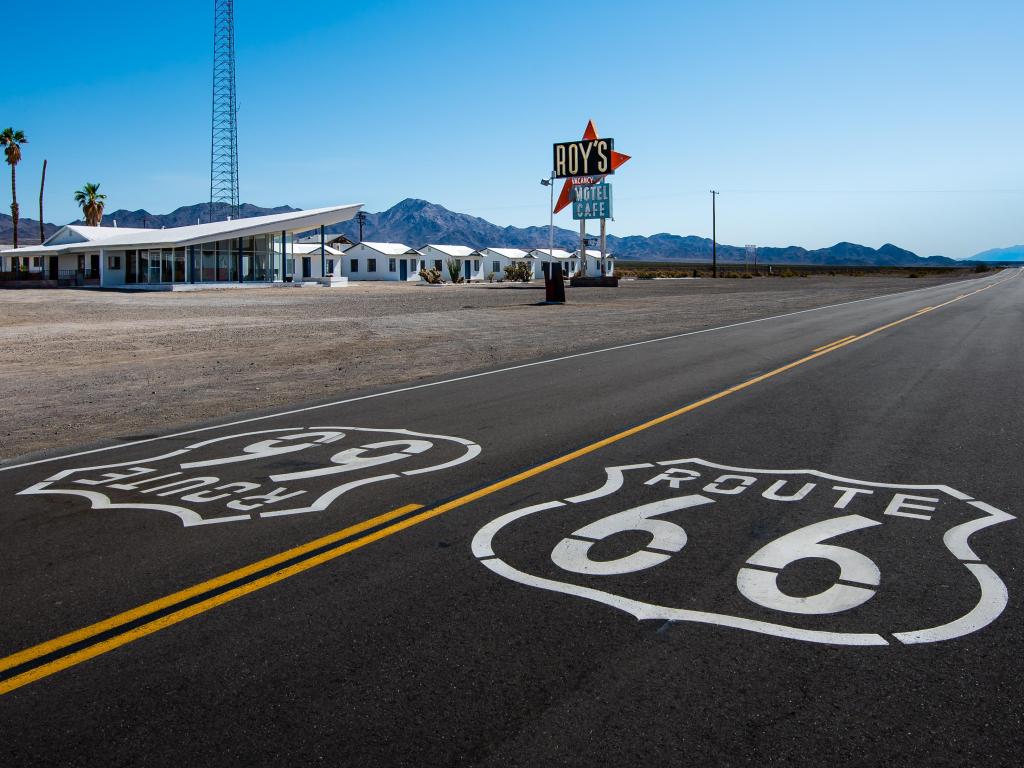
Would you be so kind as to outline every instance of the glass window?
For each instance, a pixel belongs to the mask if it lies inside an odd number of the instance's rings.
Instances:
[[[409,262],[409,266],[410,272],[415,273],[416,271],[416,260],[414,259],[410,259]]]
[[[434,269],[438,271],[442,271],[442,261],[440,260],[434,260]]]
[[[389,258],[388,263],[389,268],[389,272],[397,272],[397,260],[394,258]]]
[[[474,260],[473,265],[473,270],[475,271],[479,271],[480,267],[480,261],[478,260]]]
[[[173,281],[173,249],[162,249],[162,259],[161,282],[169,283]]]
[[[334,259],[327,259],[327,275],[333,275],[334,271]]]
[[[149,274],[150,270],[149,265],[149,252],[146,250],[138,250],[138,266],[137,283],[149,283]]]
[[[173,252],[173,273],[172,277],[174,282],[185,282],[185,248],[175,248]]]
[[[350,272],[359,272],[359,263],[358,259],[352,258],[350,261]]]
[[[207,243],[202,245],[201,262],[201,281],[210,282],[217,280],[217,269],[215,244]]]
[[[376,272],[376,258],[371,258],[367,260],[367,272]]]
[[[493,261],[492,264],[492,272],[497,273],[499,273],[501,270],[499,261]]]

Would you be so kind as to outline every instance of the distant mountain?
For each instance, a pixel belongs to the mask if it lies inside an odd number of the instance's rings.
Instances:
[[[548,227],[500,227],[480,218],[454,212],[424,200],[406,199],[384,212],[367,214],[364,229],[364,239],[368,241],[400,242],[416,247],[429,243],[461,244],[479,248],[490,246],[541,248],[548,246]],[[963,264],[939,255],[925,258],[888,243],[877,249],[846,242],[825,249],[809,250],[795,246],[780,248],[758,248],[758,260],[764,263],[873,266],[942,266]],[[650,236],[608,236],[608,249],[621,259],[638,260],[677,260],[699,262],[712,260],[712,241],[708,238],[661,233]],[[555,247],[573,250],[579,246],[578,231],[555,228]],[[725,262],[743,262],[746,248],[719,243],[717,247],[718,257]],[[355,241],[360,231],[355,220],[328,228],[332,232],[341,232]]]
[[[18,235],[19,239],[19,246],[39,245],[39,221],[31,218],[19,217]],[[13,243],[13,218],[9,215],[0,213],[0,243],[9,244]],[[48,237],[57,231],[58,227],[54,224],[44,223],[45,236]]]
[[[398,242],[417,247],[430,243],[467,245],[475,248],[492,247],[541,248],[548,246],[548,228],[544,226],[525,227],[501,227],[481,218],[455,212],[424,200],[406,199],[385,211],[366,214],[363,237],[368,241]],[[759,263],[852,266],[956,266],[965,263],[939,256],[923,257],[889,243],[877,249],[853,243],[841,242],[828,248],[809,250],[796,246],[758,248],[757,256]],[[661,233],[650,236],[608,236],[608,248],[621,260],[675,260],[693,262],[709,262],[712,257],[712,241],[708,238]],[[168,214],[152,214],[144,210],[130,211],[123,208],[103,216],[103,226],[138,227],[153,228],[183,226],[209,220],[210,204],[202,203],[179,208]],[[239,210],[242,218],[300,210],[289,206],[269,208],[244,203]],[[555,247],[573,250],[579,245],[578,231],[555,228]],[[745,258],[744,247],[718,243],[718,258],[724,262],[742,262]],[[38,242],[38,224],[31,220],[22,220],[18,229],[24,244]],[[328,233],[343,233],[354,241],[359,237],[357,221],[352,220],[326,228]],[[10,231],[10,217],[0,214],[0,242],[5,241],[4,224]],[[227,205],[214,205],[214,220],[226,219]],[[56,226],[47,223],[47,236],[56,230]]]
[[[132,211],[121,209],[104,215],[102,221],[103,226],[113,226],[115,221],[119,227],[140,228],[153,228],[186,226],[211,221],[209,214],[211,206],[208,202],[194,205],[180,207],[168,214],[154,215],[143,209]],[[273,208],[265,208],[246,203],[241,205],[239,218],[245,218],[300,210],[289,206],[281,206]],[[230,207],[225,203],[215,203],[213,207],[214,215],[212,220],[221,221],[227,218]],[[83,224],[84,220],[77,220],[75,224]]]
[[[1004,248],[986,250],[971,257],[971,261],[990,262],[1020,262],[1024,261],[1024,245],[1017,245]]]

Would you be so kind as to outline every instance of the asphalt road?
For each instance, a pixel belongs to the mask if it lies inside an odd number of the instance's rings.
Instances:
[[[160,424],[122,445],[0,465],[0,765],[810,765],[1018,765],[1024,742],[1020,464],[1024,449],[1024,275],[1015,270],[980,279],[392,391],[356,393],[342,402],[166,435]]]

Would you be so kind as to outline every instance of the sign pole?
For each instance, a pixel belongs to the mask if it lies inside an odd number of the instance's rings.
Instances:
[[[580,219],[580,256],[581,254],[580,276],[585,277],[587,272],[586,257],[587,259],[586,248],[586,219]]]
[[[600,250],[601,264],[600,271],[602,278],[606,273],[605,261],[606,253],[606,218],[600,218]]]

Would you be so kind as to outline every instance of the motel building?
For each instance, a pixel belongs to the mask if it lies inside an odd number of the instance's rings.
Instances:
[[[592,250],[588,249],[586,252],[587,266],[587,275],[591,277],[603,275],[614,276],[614,256],[610,253],[606,253],[603,264],[604,268],[602,271],[602,265],[601,252],[598,250]],[[579,260],[580,252],[578,249],[573,255],[574,259]]]
[[[484,248],[477,251],[476,253],[483,263],[484,274],[494,273],[496,280],[505,280],[504,268],[512,264],[527,259],[527,251],[515,248]]]
[[[538,260],[541,265],[542,273],[546,276],[550,271],[550,265],[557,263],[562,265],[562,273],[564,277],[569,277],[575,274],[579,263],[578,259],[575,254],[564,250],[556,249],[550,250],[545,248],[529,250],[529,255]]]
[[[483,261],[477,252],[468,246],[427,244],[418,250],[422,255],[421,264],[425,269],[433,268],[441,272],[444,279],[449,280],[448,261],[455,260],[458,264],[459,273],[467,282],[482,281],[485,276]]]
[[[10,249],[1,253],[5,267],[16,259],[23,265],[29,259],[52,281],[73,281],[76,285],[152,290],[186,289],[191,285],[244,286],[253,287],[303,279],[296,266],[301,270],[308,257],[311,276],[315,268],[319,276],[331,273],[326,268],[328,259],[334,259],[333,269],[340,269],[341,250],[327,246],[321,251],[318,243],[303,254],[308,243],[296,250],[295,235],[353,219],[362,204],[347,205],[163,229],[145,229],[67,225],[62,227],[41,245]]]
[[[335,269],[337,276],[357,281],[372,280],[419,282],[419,266],[421,258],[420,252],[404,244],[396,243],[361,242],[347,248]]]

